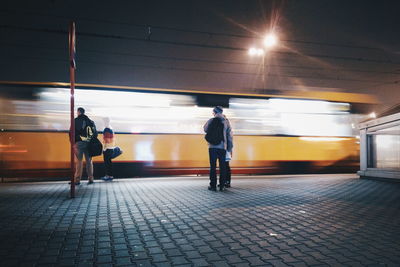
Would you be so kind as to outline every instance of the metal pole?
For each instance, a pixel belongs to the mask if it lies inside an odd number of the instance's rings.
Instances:
[[[70,152],[70,156],[71,156],[70,160],[71,176],[70,197],[73,198],[75,197],[75,181],[74,177],[75,171],[75,157],[74,153],[75,135],[74,111],[74,100],[75,78],[75,23],[70,21],[69,30],[69,62],[70,68],[69,66],[70,72],[70,145],[71,143]]]
[[[262,78],[263,88],[267,89],[266,88],[265,75],[266,75],[265,70],[265,54],[262,54]]]

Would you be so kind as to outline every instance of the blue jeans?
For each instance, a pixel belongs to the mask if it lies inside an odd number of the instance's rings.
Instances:
[[[212,187],[216,187],[217,181],[216,164],[218,159],[220,172],[219,181],[219,183],[222,187],[225,183],[226,175],[226,164],[225,160],[226,156],[226,150],[224,149],[213,148],[209,148],[210,171],[210,186]]]

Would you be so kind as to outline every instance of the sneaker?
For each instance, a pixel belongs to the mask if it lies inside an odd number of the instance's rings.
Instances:
[[[216,188],[217,187],[208,186],[208,190],[213,191],[217,191]]]
[[[230,188],[231,187],[230,183],[226,183],[225,186],[225,188]]]
[[[75,182],[75,185],[80,185],[82,183],[78,182]],[[72,182],[67,183],[70,185],[71,183]]]
[[[114,177],[112,176],[107,176],[107,175],[101,178],[103,181],[112,181]]]
[[[226,189],[225,186],[221,185],[217,186],[219,187],[219,191],[224,191]]]
[[[95,182],[93,180],[89,180],[87,184],[93,184]]]

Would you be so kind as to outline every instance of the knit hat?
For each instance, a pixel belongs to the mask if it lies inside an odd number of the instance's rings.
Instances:
[[[215,108],[214,106],[213,112],[216,113],[223,113],[223,108],[220,106],[216,106]]]

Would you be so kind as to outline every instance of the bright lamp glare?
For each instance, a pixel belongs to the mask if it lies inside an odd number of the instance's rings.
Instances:
[[[257,49],[255,48],[250,48],[248,52],[250,56],[253,56],[257,54]]]
[[[277,43],[277,38],[274,34],[270,34],[266,36],[264,40],[264,45],[268,47],[272,47],[276,45]]]
[[[256,48],[252,47],[254,48],[250,48],[248,52],[250,56],[262,56],[264,54],[264,50],[262,49]]]

